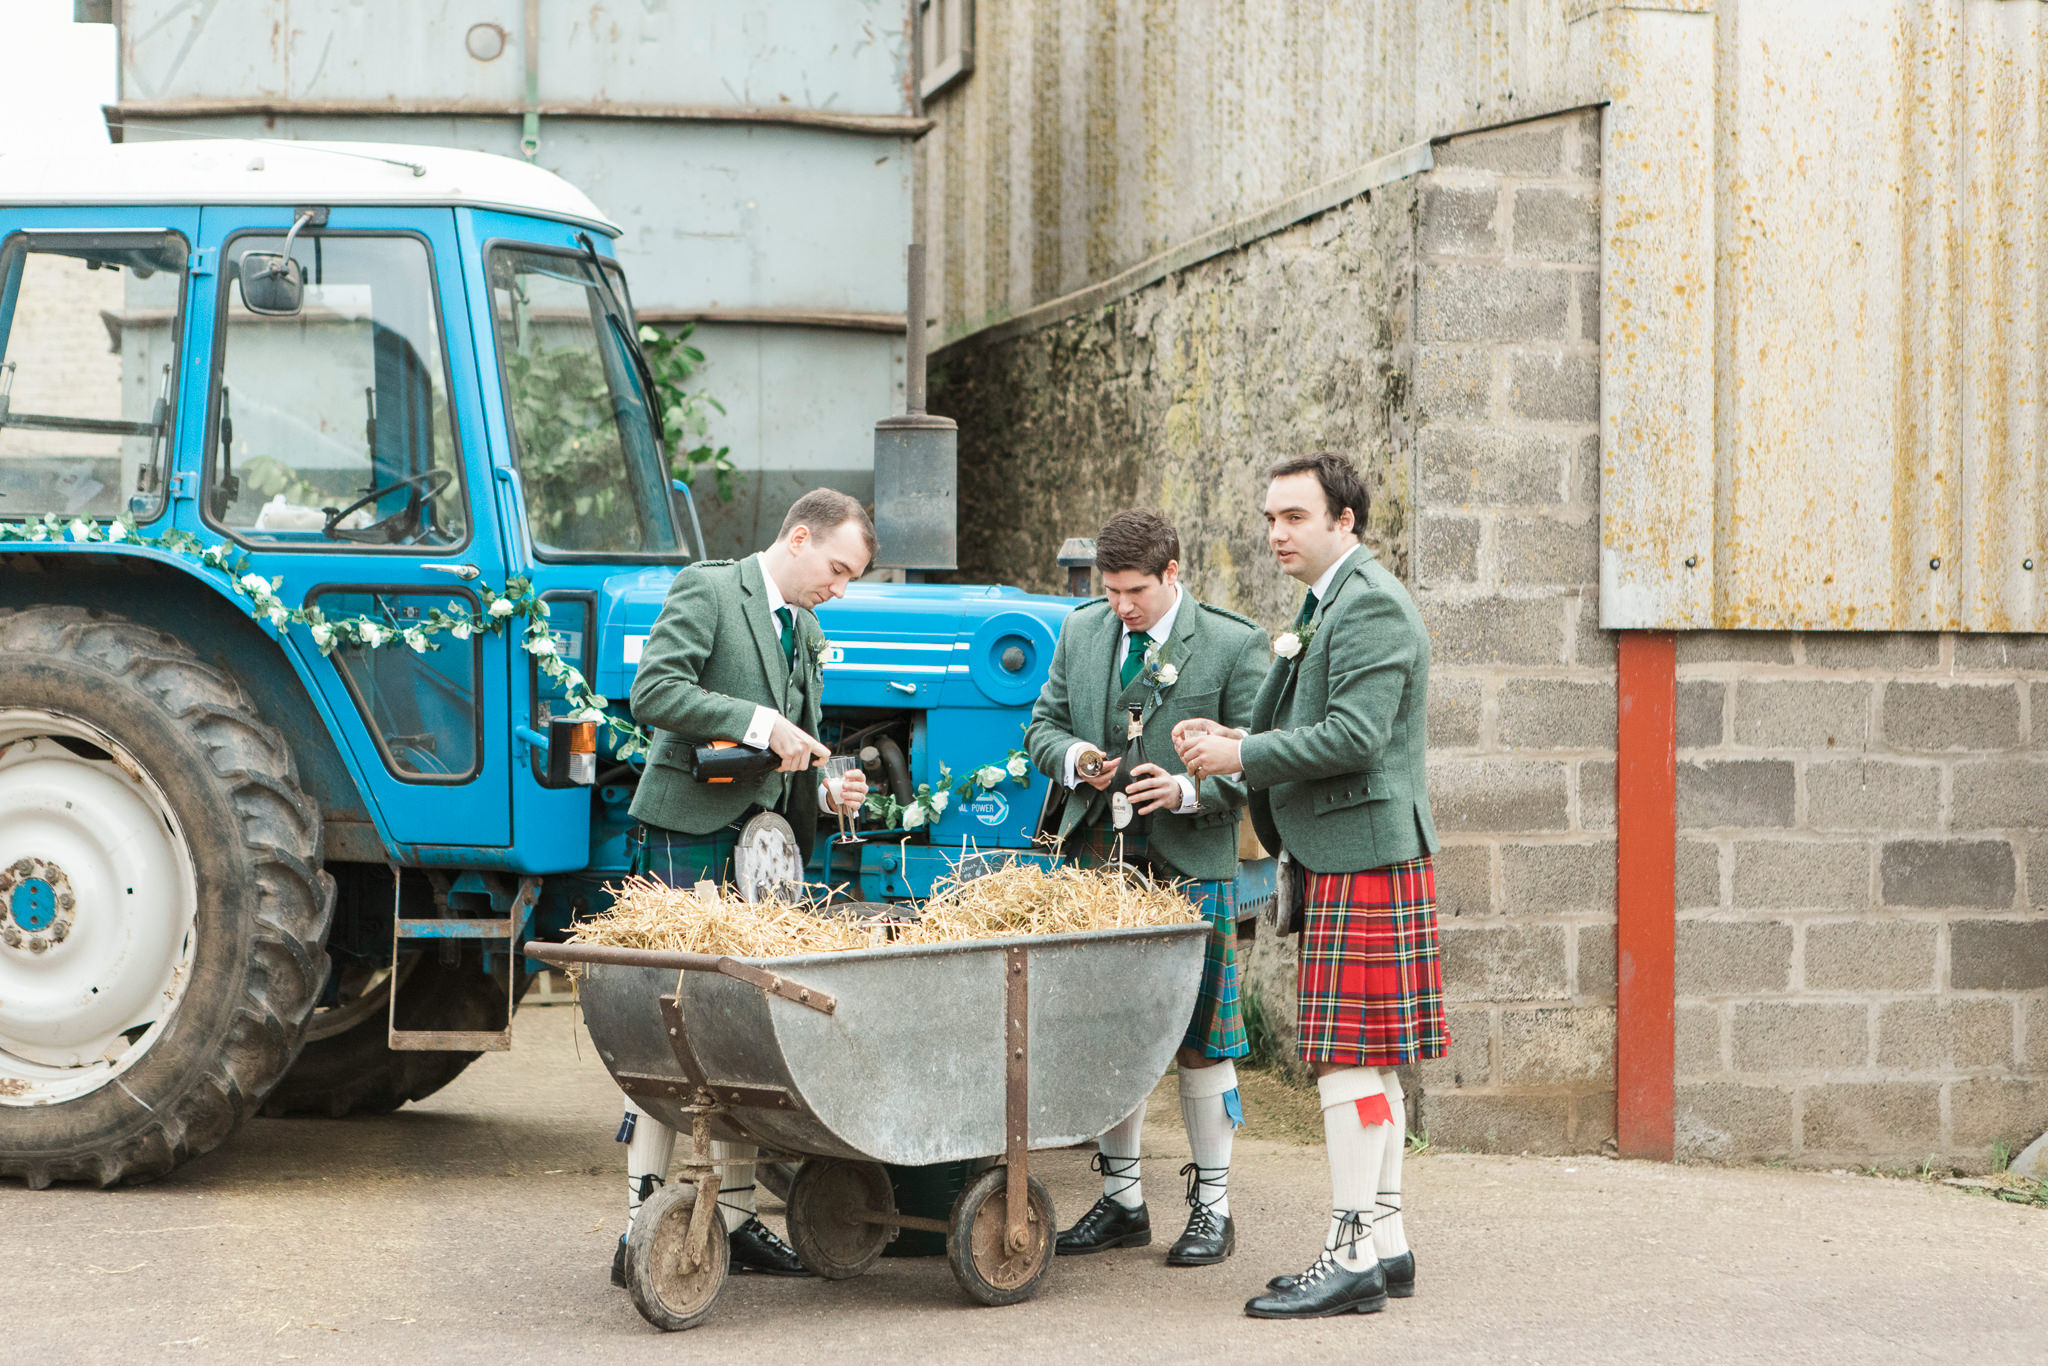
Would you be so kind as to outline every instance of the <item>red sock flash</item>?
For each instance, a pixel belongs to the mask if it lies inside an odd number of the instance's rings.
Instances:
[[[1393,1117],[1386,1096],[1382,1093],[1358,1098],[1354,1103],[1362,1126],[1368,1127],[1379,1124],[1393,1124]]]

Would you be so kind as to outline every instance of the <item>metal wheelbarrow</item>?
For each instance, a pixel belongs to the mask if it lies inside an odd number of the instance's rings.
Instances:
[[[1208,926],[1197,924],[748,960],[675,952],[529,942],[528,957],[588,967],[580,991],[588,1032],[615,1081],[648,1113],[690,1136],[678,1177],[643,1204],[627,1243],[628,1282],[640,1313],[661,1329],[687,1329],[706,1318],[725,1280],[729,1247],[716,1212],[717,1171],[708,1147],[712,1138],[759,1145],[761,1161],[802,1160],[786,1200],[789,1240],[808,1269],[828,1280],[850,1279],[869,1268],[899,1227],[944,1233],[950,1269],[967,1296],[984,1306],[1017,1303],[1036,1294],[1052,1261],[1057,1224],[1047,1189],[1029,1174],[1028,1152],[1090,1141],[1142,1103],[1164,1072],[1192,1014]],[[885,1166],[999,1158],[962,1190],[947,1221],[898,1214]]]

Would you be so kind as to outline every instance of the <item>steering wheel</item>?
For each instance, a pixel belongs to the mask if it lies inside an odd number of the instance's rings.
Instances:
[[[375,544],[392,544],[417,536],[419,529],[419,512],[425,502],[438,496],[454,482],[455,475],[452,469],[436,468],[397,480],[372,490],[342,509],[322,508],[326,520],[321,533],[325,538]],[[403,510],[361,529],[348,529],[338,526],[348,515],[406,487],[414,490]]]

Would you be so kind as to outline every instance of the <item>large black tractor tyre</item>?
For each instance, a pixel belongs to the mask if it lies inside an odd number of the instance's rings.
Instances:
[[[45,1019],[0,1015],[0,1032],[22,1052],[0,1051],[0,1172],[37,1188],[72,1179],[107,1186],[159,1177],[219,1145],[251,1114],[291,1065],[328,970],[323,946],[333,909],[335,885],[319,866],[320,813],[299,786],[294,757],[283,735],[259,719],[245,691],[174,638],[119,616],[69,606],[0,611],[0,850],[0,879],[10,880],[12,899],[0,895],[0,956],[13,952],[26,982],[25,954],[74,951],[87,974],[102,974],[110,996],[135,992],[135,960],[100,948],[102,926],[118,925],[127,936],[168,933],[168,946],[139,958],[164,957],[169,987],[143,1002],[124,1051],[70,1059],[50,1072],[30,1044],[66,1022],[61,1004]],[[82,819],[96,796],[110,796],[140,839],[156,840],[162,877],[124,890],[116,883],[150,881],[120,863],[129,847]],[[183,932],[164,932],[157,918],[123,921],[138,896],[178,905]],[[50,942],[46,916],[54,885],[69,941]],[[35,829],[58,857],[34,861]],[[76,791],[80,810],[49,797]],[[42,924],[40,949],[24,932]]]
[[[299,1058],[263,1106],[264,1115],[343,1117],[358,1114],[386,1114],[411,1101],[423,1100],[452,1082],[480,1053],[472,1051],[398,1051],[388,1047],[389,995],[394,977],[397,985],[396,1025],[401,1030],[487,1030],[502,1027],[507,1007],[505,985],[482,970],[473,950],[465,952],[456,966],[443,963],[437,946],[403,958],[395,974],[315,1015]],[[330,1013],[336,1026],[323,1028]]]

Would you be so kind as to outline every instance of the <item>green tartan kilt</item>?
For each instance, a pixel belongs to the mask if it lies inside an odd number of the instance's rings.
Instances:
[[[739,830],[732,825],[701,836],[642,824],[636,830],[632,871],[674,887],[689,888],[705,878],[726,886],[733,880],[733,858]]]
[[[1236,928],[1234,881],[1186,880],[1165,864],[1155,865],[1148,852],[1148,842],[1144,834],[1125,834],[1121,842],[1121,859],[1158,879],[1177,881],[1190,902],[1210,923],[1201,983],[1193,1015],[1182,1043],[1211,1059],[1244,1057],[1249,1050],[1243,1019],[1235,952]],[[1117,832],[1105,821],[1078,827],[1066,840],[1066,857],[1083,868],[1100,867],[1119,860]]]

